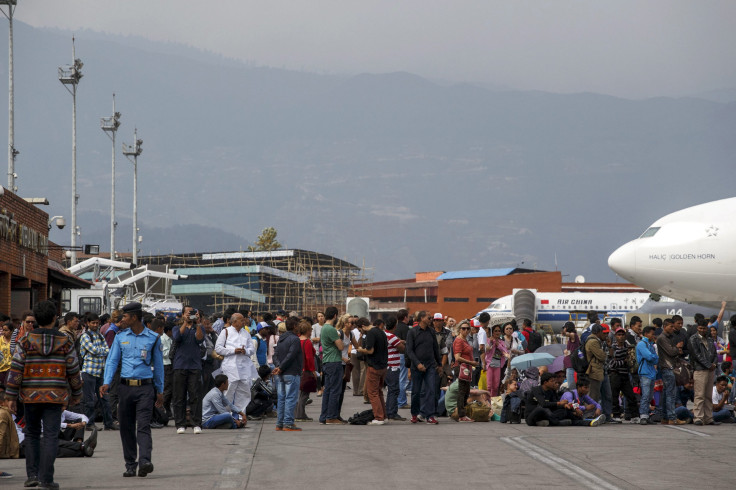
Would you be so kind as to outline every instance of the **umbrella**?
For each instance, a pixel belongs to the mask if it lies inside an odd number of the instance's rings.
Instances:
[[[548,366],[548,372],[553,373],[559,372],[564,370],[564,361],[565,357],[566,356],[562,355],[555,358],[554,362]]]
[[[556,357],[547,353],[538,353],[525,354],[517,357],[511,360],[511,368],[514,368],[520,371],[532,367],[546,366],[552,364]]]
[[[540,347],[534,351],[537,353],[548,353],[556,357],[564,355],[565,345],[561,344],[550,344]]]

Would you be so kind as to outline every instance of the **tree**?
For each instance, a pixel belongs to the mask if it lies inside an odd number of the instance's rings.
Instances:
[[[277,239],[277,232],[275,228],[271,227],[264,228],[258,237],[254,245],[248,247],[248,251],[268,251],[280,249],[282,246]]]

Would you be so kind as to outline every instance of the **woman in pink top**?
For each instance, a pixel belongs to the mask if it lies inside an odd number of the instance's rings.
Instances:
[[[508,358],[510,358],[510,354],[502,338],[502,327],[499,325],[494,325],[491,330],[491,336],[488,338],[485,356],[487,380],[488,389],[492,396],[498,396],[501,376],[501,371]]]

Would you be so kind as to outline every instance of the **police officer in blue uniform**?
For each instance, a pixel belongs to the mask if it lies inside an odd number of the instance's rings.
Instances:
[[[152,441],[150,425],[155,404],[158,408],[163,405],[164,374],[162,348],[158,335],[144,326],[141,321],[143,314],[141,303],[134,302],[123,306],[123,317],[119,324],[123,330],[116,335],[107,358],[104,374],[104,383],[99,390],[102,396],[106,395],[118,365],[122,362],[120,385],[118,389],[119,401],[118,412],[121,438],[126,468],[124,477],[134,477],[138,467],[138,477],[144,477],[155,469],[151,461]]]

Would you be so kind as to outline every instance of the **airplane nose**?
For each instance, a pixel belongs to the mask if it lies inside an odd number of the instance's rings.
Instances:
[[[620,276],[629,281],[634,282],[636,270],[636,261],[635,246],[632,241],[623,245],[616,250],[609,256],[608,261],[609,268],[610,268]]]

